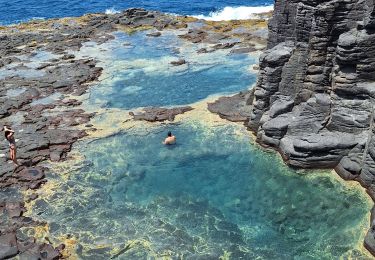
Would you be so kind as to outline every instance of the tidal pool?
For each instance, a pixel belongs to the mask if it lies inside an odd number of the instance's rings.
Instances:
[[[184,122],[180,124],[137,128],[116,135],[90,142],[80,142],[76,148],[85,159],[76,164],[61,177],[61,171],[54,176],[59,186],[52,194],[35,202],[32,213],[49,222],[49,230],[53,237],[61,237],[69,233],[78,240],[77,253],[81,259],[107,259],[114,256],[119,259],[143,259],[170,256],[174,259],[217,259],[228,256],[233,259],[336,259],[343,256],[366,257],[359,249],[368,223],[369,202],[359,189],[344,184],[329,173],[319,173],[299,174],[283,165],[274,153],[268,153],[258,149],[252,143],[244,127],[231,124],[208,127],[203,123]],[[172,130],[177,136],[177,146],[166,147],[161,144],[167,130]]]
[[[178,35],[185,31],[178,32],[165,30],[161,37],[147,37],[148,31],[135,33],[130,35],[123,33],[114,33],[115,39],[101,45],[94,43],[87,43],[76,55],[81,56],[93,56],[102,61],[98,64],[104,68],[100,84],[91,89],[90,104],[110,108],[132,109],[140,107],[155,106],[187,105],[203,99],[211,95],[221,93],[232,94],[248,88],[255,83],[256,75],[249,71],[250,66],[256,63],[256,57],[245,54],[235,54],[229,55],[229,50],[220,50],[210,53],[196,53],[202,47],[208,48],[214,44],[193,44],[180,39]],[[187,63],[176,67],[170,63],[183,58]]]
[[[104,69],[99,84],[90,89],[89,98],[84,101],[85,108],[100,112],[92,122],[99,132],[91,135],[99,138],[82,140],[75,145],[74,150],[81,158],[57,165],[48,182],[39,192],[39,198],[30,204],[28,214],[49,224],[39,229],[26,229],[25,232],[43,239],[46,235],[55,242],[75,241],[67,244],[77,257],[83,259],[305,259],[367,258],[361,245],[369,222],[370,202],[359,188],[344,183],[328,172],[297,172],[286,167],[275,153],[265,152],[252,143],[250,135],[242,125],[222,121],[207,111],[204,99],[208,96],[221,93],[233,93],[247,88],[255,82],[256,76],[248,70],[256,58],[246,55],[228,55],[230,50],[219,50],[212,53],[197,54],[197,49],[210,46],[185,42],[178,38],[178,32],[165,30],[159,38],[146,37],[147,32],[139,32],[132,35],[116,32],[115,39],[100,45],[88,43],[76,54],[76,58],[85,57],[95,58]],[[196,109],[171,124],[136,123],[125,116],[130,109],[148,106],[167,106],[191,104],[197,102],[205,105],[202,111]],[[177,137],[177,145],[169,147],[160,144],[170,129]],[[114,128],[118,134],[102,137],[102,128]],[[184,58],[188,63],[174,67],[169,62]],[[125,130],[126,122],[135,124]],[[215,117],[212,122],[205,117]]]

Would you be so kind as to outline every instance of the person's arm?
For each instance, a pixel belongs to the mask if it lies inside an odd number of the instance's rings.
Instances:
[[[7,136],[7,138],[11,138],[14,134],[14,131],[11,131]]]
[[[8,132],[14,133],[14,129],[13,131],[12,129],[5,126],[4,129],[6,131],[10,131]]]

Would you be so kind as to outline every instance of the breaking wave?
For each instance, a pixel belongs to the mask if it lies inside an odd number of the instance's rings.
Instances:
[[[121,12],[119,11],[112,7],[112,8],[107,9],[105,10],[105,14],[116,14]]]
[[[213,21],[232,20],[240,20],[256,18],[259,14],[265,13],[269,12],[273,10],[273,5],[269,5],[271,6],[264,6],[250,7],[246,6],[234,7],[226,7],[218,11],[214,12],[212,12],[208,15],[194,15],[194,17],[201,19],[209,20]]]

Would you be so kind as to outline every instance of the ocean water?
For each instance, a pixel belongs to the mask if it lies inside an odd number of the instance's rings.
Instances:
[[[264,9],[265,6],[269,6],[273,4],[274,0],[252,0],[248,1],[242,0],[224,0],[202,1],[195,0],[191,1],[175,0],[171,1],[167,0],[144,0],[140,1],[132,0],[121,1],[115,0],[87,0],[83,1],[77,0],[55,0],[51,1],[45,0],[0,0],[0,24],[10,24],[33,19],[37,19],[54,18],[72,16],[80,16],[84,14],[96,12],[105,12],[110,13],[133,7],[138,7],[170,13],[182,15],[200,15],[222,19],[236,19],[245,18],[252,12],[259,12],[259,10],[269,10],[269,8]],[[262,9],[256,8],[249,9],[249,7],[259,7]]]

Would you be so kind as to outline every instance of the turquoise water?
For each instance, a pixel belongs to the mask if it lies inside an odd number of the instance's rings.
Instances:
[[[146,37],[147,32],[140,32],[133,34],[117,33],[115,40],[104,45],[98,46],[91,44],[82,52],[100,49],[99,57],[106,61],[102,65],[106,70],[100,85],[93,89],[90,100],[92,104],[100,104],[104,107],[131,109],[139,107],[154,106],[187,105],[203,99],[213,94],[222,93],[234,93],[248,88],[256,81],[256,75],[249,72],[249,66],[256,63],[256,58],[244,54],[228,55],[228,50],[205,54],[196,54],[197,49],[206,45],[189,44],[180,40],[176,34],[171,32],[163,32],[162,37],[154,38]],[[174,66],[169,63],[179,59],[185,59],[187,64],[179,66]]]
[[[77,147],[86,160],[79,164],[80,169],[72,172],[56,194],[50,197],[47,204],[42,200],[37,203],[33,211],[50,222],[50,231],[55,236],[72,234],[79,239],[78,254],[82,259],[107,259],[114,254],[112,248],[124,248],[133,241],[143,241],[122,254],[118,259],[144,259],[148,256],[160,256],[168,252],[174,258],[182,256],[186,259],[218,259],[226,251],[231,253],[231,259],[310,259],[334,259],[344,255],[361,256],[360,252],[355,250],[362,236],[361,229],[369,209],[368,203],[358,189],[350,189],[328,174],[300,175],[282,165],[275,155],[261,151],[250,144],[250,139],[240,126],[220,126],[212,128],[196,123],[184,123],[176,125],[132,129],[127,132],[88,143],[83,142]],[[172,130],[178,141],[176,146],[166,147],[161,144],[167,130]],[[150,247],[141,246],[146,241]]]
[[[29,212],[36,218],[47,221],[49,229],[49,237],[57,243],[64,242],[63,237],[70,237],[78,242],[73,249],[80,259],[159,259],[166,257],[181,259],[237,259],[336,259],[340,257],[366,258],[360,248],[365,230],[368,226],[368,215],[371,205],[359,189],[344,185],[329,173],[296,172],[286,167],[274,153],[267,153],[255,146],[244,126],[225,122],[202,113],[192,112],[184,120],[166,124],[137,123],[125,130],[126,124],[115,123],[122,127],[117,134],[97,139],[80,141],[74,149],[84,159],[57,166],[56,171],[49,175],[49,182]],[[115,40],[99,45],[88,43],[76,54],[77,58],[87,56],[100,60],[99,65],[104,68],[99,84],[91,88],[89,97],[84,105],[92,110],[106,108],[92,123],[100,130],[99,122],[114,129],[113,113],[119,123],[123,112],[125,122],[128,113],[127,109],[156,105],[170,106],[200,102],[209,95],[221,93],[233,93],[249,87],[256,79],[249,69],[256,59],[246,55],[228,55],[229,49],[206,54],[196,54],[197,49],[206,47],[181,41],[176,32],[164,31],[160,38],[148,38],[145,31],[132,35],[117,33]],[[161,143],[169,129],[177,136],[177,145],[165,147]],[[169,63],[180,58],[185,59],[189,64],[175,67]]]

